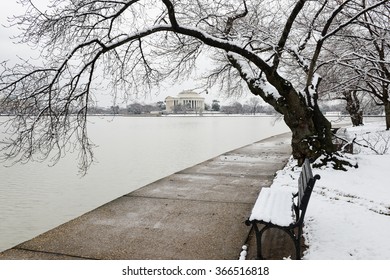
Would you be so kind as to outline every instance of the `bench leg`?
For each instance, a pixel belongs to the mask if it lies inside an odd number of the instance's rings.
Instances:
[[[301,242],[302,230],[302,226],[298,226],[298,233],[296,237],[294,238],[295,240],[296,255],[296,259],[299,260],[301,259]]]
[[[286,228],[271,224],[261,224],[265,226],[264,227],[260,229],[257,223],[254,223],[253,226],[254,231],[255,231],[256,238],[257,256],[256,254],[257,259],[262,260],[266,259],[263,257],[262,252],[262,238],[265,231],[274,228],[281,230],[288,234],[289,238],[290,237],[294,244],[295,249],[296,259],[299,260],[301,259],[301,242],[302,228],[298,226],[298,234],[296,235],[294,231],[294,229]]]
[[[257,250],[256,259],[260,260],[264,260],[264,259],[261,253],[262,251],[262,236],[264,232],[267,228],[267,226],[264,226],[260,231],[257,224],[255,224],[257,223],[253,224],[253,228],[255,232],[256,240],[256,244]]]

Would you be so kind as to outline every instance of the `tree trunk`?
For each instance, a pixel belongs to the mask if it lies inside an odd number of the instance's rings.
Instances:
[[[301,118],[291,114],[285,115],[284,120],[290,128],[292,132],[292,155],[298,160],[298,164],[301,165],[306,157],[307,158],[314,160],[324,154],[329,155],[336,151],[332,140],[331,124],[323,117],[321,112],[316,112],[308,110],[305,112],[306,118]]]
[[[357,92],[355,91],[348,91],[343,93],[345,99],[347,104],[346,105],[346,109],[350,115],[353,126],[359,126],[363,125],[363,112],[360,108],[360,102],[357,96]]]
[[[275,88],[279,89],[280,97],[275,99],[273,95],[267,94],[257,86],[255,82],[247,82],[249,88],[254,95],[260,96],[277,111],[283,115],[285,122],[292,132],[292,154],[294,158],[298,160],[298,165],[302,165],[306,157],[312,161],[317,160],[320,156],[324,156],[323,165],[330,161],[334,162],[334,168],[341,169],[344,162],[342,162],[335,157],[336,148],[332,140],[333,134],[331,128],[331,124],[325,117],[320,110],[316,102],[308,102],[304,96],[293,88],[290,83],[286,82],[283,78],[272,76]]]
[[[351,121],[353,126],[359,126],[364,125],[363,122],[363,112],[361,111],[356,112],[350,113]]]
[[[298,94],[288,94],[285,102],[281,109],[284,116],[284,120],[292,132],[292,154],[294,158],[298,160],[298,164],[301,165],[306,157],[312,161],[323,155],[327,155],[330,159],[336,150],[332,140],[331,124],[324,116],[317,105],[309,107],[303,97]]]
[[[390,101],[386,101],[384,102],[385,112],[386,126],[386,130],[390,130]]]
[[[294,111],[283,116],[286,123],[290,128],[292,132],[292,154],[294,158],[298,160],[298,165],[301,166],[303,164],[305,157],[313,161],[320,158],[313,167],[327,166],[329,162],[334,169],[347,171],[346,166],[351,167],[354,165],[346,159],[343,159],[342,155],[337,151],[337,147],[333,142],[333,134],[331,124],[322,113],[317,105],[313,108],[307,107],[301,107],[299,111]]]

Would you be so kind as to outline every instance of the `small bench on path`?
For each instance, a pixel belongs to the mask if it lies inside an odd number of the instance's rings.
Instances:
[[[252,225],[256,235],[257,255],[257,259],[264,259],[262,252],[262,237],[265,232],[272,228],[279,229],[287,233],[294,242],[296,259],[301,259],[301,240],[304,218],[311,194],[316,180],[320,179],[319,175],[313,176],[309,161],[307,158],[303,164],[298,183],[298,192],[294,195],[291,190],[280,188],[262,188],[258,198],[252,210],[251,217],[245,222],[248,226]]]

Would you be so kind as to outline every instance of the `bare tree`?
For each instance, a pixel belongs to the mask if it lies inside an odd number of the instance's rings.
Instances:
[[[336,63],[335,65],[326,64],[321,70],[323,78],[320,89],[321,97],[322,100],[343,100],[345,103],[345,108],[350,116],[353,126],[358,126],[363,125],[363,104],[364,95],[361,86],[364,82],[361,78],[359,73],[356,73],[353,69],[344,67]]]
[[[211,109],[214,111],[220,111],[220,105],[218,100],[213,100],[212,102]]]
[[[255,115],[257,111],[260,104],[260,99],[255,97],[253,97],[249,99],[248,106],[250,107],[251,111],[252,114]]]
[[[359,91],[356,90],[352,91],[347,91],[343,92],[343,98],[346,102],[346,109],[351,117],[351,121],[353,126],[359,126],[363,125],[363,111],[361,107],[361,102],[359,97],[358,96],[357,92]]]
[[[390,27],[389,23],[390,13],[390,4],[377,11],[372,11],[365,14],[361,23],[366,29],[368,33],[369,42],[372,46],[365,46],[364,51],[365,51],[362,57],[358,55],[360,59],[367,61],[367,67],[358,70],[366,78],[367,90],[377,102],[379,105],[383,105],[386,118],[386,129],[390,131]]]
[[[389,25],[390,11],[390,5],[388,3],[374,10],[366,11],[355,23],[344,30],[338,38],[338,42],[342,41],[344,44],[335,44],[332,48],[327,50],[327,60],[323,62],[322,66],[325,70],[324,78],[328,76],[331,79],[325,82],[325,92],[332,92],[333,97],[338,97],[347,101],[347,108],[351,115],[352,120],[354,124],[358,124],[362,113],[357,95],[360,94],[370,95],[378,105],[383,106],[386,116],[386,127],[390,130],[390,103],[389,99],[390,81],[390,29]],[[361,5],[364,8],[368,7],[371,1],[362,1]],[[346,18],[353,18],[353,14],[347,13]]]
[[[251,0],[234,1],[190,0],[175,1],[167,0],[120,0],[116,1],[80,0],[53,0],[47,11],[40,11],[34,5],[32,0],[21,0],[27,10],[25,14],[14,18],[14,24],[20,26],[22,32],[18,38],[21,43],[33,44],[42,50],[41,55],[42,63],[38,66],[29,61],[10,66],[4,62],[0,78],[0,92],[6,103],[10,101],[20,104],[9,118],[6,125],[10,136],[4,140],[2,150],[5,157],[17,160],[28,160],[37,155],[42,159],[50,156],[55,162],[69,149],[80,150],[80,166],[84,171],[93,159],[92,144],[88,139],[86,122],[88,109],[93,103],[100,78],[110,76],[114,95],[121,92],[136,92],[159,85],[160,81],[182,79],[191,75],[197,59],[202,53],[211,54],[216,67],[205,75],[208,86],[219,84],[234,94],[248,89],[253,94],[260,97],[282,115],[292,132],[292,143],[293,155],[301,164],[305,158],[315,159],[324,154],[330,160],[336,161],[330,123],[322,114],[318,105],[318,88],[321,78],[317,70],[323,48],[345,28],[363,18],[366,13],[384,5],[389,1],[337,0],[323,0],[317,1],[297,0],[291,1]],[[285,69],[292,64],[299,65],[301,74],[293,76]],[[310,24],[305,27],[300,23],[309,20]],[[336,167],[343,168],[338,161]]]

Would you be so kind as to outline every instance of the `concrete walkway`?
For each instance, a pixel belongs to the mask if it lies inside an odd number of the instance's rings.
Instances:
[[[117,199],[77,218],[0,254],[0,259],[167,259],[200,259],[204,260],[215,259],[238,259],[242,245],[247,242],[250,229],[244,223],[250,213],[261,187],[268,187],[272,182],[275,172],[283,167],[291,153],[290,144],[290,133],[269,138],[222,155],[162,179]]]

